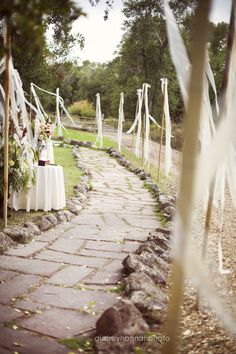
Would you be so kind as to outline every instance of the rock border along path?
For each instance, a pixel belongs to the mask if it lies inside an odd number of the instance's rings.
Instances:
[[[116,160],[109,157],[105,152],[81,148],[80,151],[85,164],[92,174],[93,189],[90,193],[90,200],[87,207],[70,223],[66,223],[37,237],[35,241],[28,244],[9,249],[5,255],[0,256],[0,354],[16,352],[21,354],[68,353],[68,349],[58,343],[59,338],[72,337],[87,333],[94,329],[96,320],[102,312],[116,302],[119,294],[109,291],[122,277],[122,261],[129,252],[134,252],[150,233],[160,226],[155,214],[156,203],[149,192],[143,186],[143,182],[136,176],[118,164]]]

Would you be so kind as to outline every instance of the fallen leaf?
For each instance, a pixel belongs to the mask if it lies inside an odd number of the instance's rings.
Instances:
[[[14,311],[20,313],[22,312],[20,309],[16,308],[15,307]]]
[[[184,336],[188,336],[191,332],[190,330],[186,330],[183,334]]]

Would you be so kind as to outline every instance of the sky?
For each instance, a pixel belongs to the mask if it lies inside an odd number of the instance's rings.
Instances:
[[[105,0],[101,0],[96,7],[92,7],[87,0],[78,0],[79,4],[82,9],[88,15],[85,17],[80,17],[75,23],[73,29],[74,33],[80,32],[85,38],[85,46],[82,51],[77,47],[72,57],[80,57],[81,62],[87,60],[103,63],[110,61],[115,57],[115,52],[122,37],[122,25],[124,18],[122,11],[122,0],[114,0],[113,8],[109,14],[109,19],[105,22],[103,18],[106,5]],[[211,16],[211,20],[215,22],[215,23],[224,21],[229,23],[231,3],[231,0],[213,0],[213,6]]]

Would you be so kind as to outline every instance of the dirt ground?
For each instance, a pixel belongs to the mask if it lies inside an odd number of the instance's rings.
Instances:
[[[226,189],[225,201],[224,220],[223,230],[221,232],[219,226],[220,212],[217,208],[213,210],[212,220],[208,244],[208,250],[206,260],[209,281],[212,285],[215,293],[222,304],[222,308],[220,317],[222,318],[226,312],[230,314],[236,324],[236,261],[235,257],[236,243],[236,222],[235,211],[228,190]],[[221,320],[210,307],[206,298],[201,299],[199,310],[196,310],[196,289],[191,286],[190,282],[187,282],[182,314],[179,353],[189,354],[198,353],[210,354],[213,353],[221,354],[236,353],[236,340],[228,329],[226,329]],[[173,165],[172,172],[175,176],[175,182],[168,189],[169,194],[176,194],[180,175],[181,153],[177,151],[173,150]],[[218,241],[221,235],[223,255],[223,268],[231,271],[229,274],[220,274],[218,270]],[[193,238],[195,249],[200,251],[202,246],[202,234],[197,231]],[[125,134],[123,136],[123,145],[127,148],[131,147],[132,136]],[[199,209],[200,218],[196,222],[203,225],[205,212]],[[116,140],[116,133],[110,130],[105,132],[105,135]],[[159,151],[159,143],[153,143],[154,151]],[[151,159],[154,164],[157,160],[157,156],[153,152]],[[162,167],[164,159],[164,149],[162,149]]]

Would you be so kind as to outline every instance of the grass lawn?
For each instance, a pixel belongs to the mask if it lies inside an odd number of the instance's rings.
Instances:
[[[82,131],[71,129],[67,129],[69,135],[65,134],[65,139],[73,139],[83,141],[88,141],[94,143],[96,139],[96,134],[95,134],[91,132]],[[103,137],[103,143],[104,147],[117,147],[117,143],[112,140],[106,137]]]
[[[55,146],[54,149],[54,155],[55,163],[62,166],[64,171],[65,187],[66,196],[72,196],[73,194],[73,186],[79,183],[82,175],[82,171],[76,167],[76,163],[75,160],[72,155],[72,149],[70,146],[66,147],[61,147]]]

